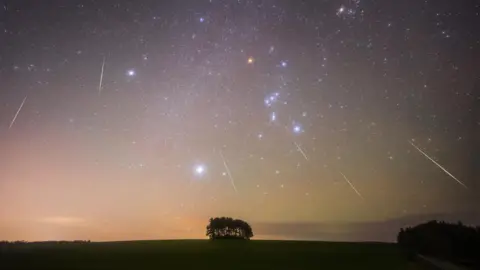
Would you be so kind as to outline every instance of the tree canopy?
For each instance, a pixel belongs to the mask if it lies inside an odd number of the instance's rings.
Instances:
[[[417,254],[426,255],[462,264],[480,266],[480,227],[471,227],[463,225],[462,223],[454,224],[444,222],[430,221],[430,222],[418,225],[412,228],[401,229],[397,237],[397,241],[402,248],[406,251],[409,256],[413,257]]]
[[[211,240],[218,239],[241,239],[248,240],[253,236],[253,232],[251,227],[248,223],[244,221],[239,219],[235,219],[228,217],[217,217],[215,218],[210,218],[209,223],[206,228],[206,234]]]

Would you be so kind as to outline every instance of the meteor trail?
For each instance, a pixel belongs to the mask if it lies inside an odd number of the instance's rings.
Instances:
[[[222,152],[220,150],[220,155],[221,157],[226,171],[232,185],[232,186],[236,193],[238,193],[238,192],[235,185],[234,180],[232,176],[229,168],[224,157]]]
[[[15,115],[10,124],[9,129],[12,127],[15,122],[18,115],[23,107],[24,104],[27,98],[27,97],[26,95],[22,102]]]
[[[431,161],[438,167],[441,169],[448,175],[452,178],[458,183],[463,186],[463,187],[468,189],[468,188],[463,182],[458,179],[453,175],[449,172],[442,166],[434,160],[418,147],[412,142],[410,141],[408,142],[414,147],[422,154]]]
[[[101,94],[103,81],[104,71],[105,63],[106,59],[104,55],[103,60],[102,66],[101,70],[100,79],[98,90],[99,95]]]
[[[362,200],[364,199],[362,195],[360,193],[355,187],[341,171],[340,173],[346,181],[355,192]]]
[[[302,154],[305,159],[305,160],[309,161],[308,157],[307,156],[301,147],[294,141],[293,143],[294,143],[297,148],[298,151]]]

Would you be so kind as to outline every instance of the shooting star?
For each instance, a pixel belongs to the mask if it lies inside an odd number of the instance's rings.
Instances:
[[[293,141],[293,142],[297,148],[298,151],[302,154],[306,161],[310,161],[309,160],[306,154],[297,142]]]
[[[104,55],[103,60],[102,66],[101,70],[100,79],[98,90],[98,94],[100,95],[102,90],[103,82],[104,71],[105,63],[106,59]]]
[[[238,193],[238,192],[235,185],[233,176],[231,174],[230,170],[224,157],[222,152],[220,150],[220,155],[221,157],[226,171],[232,185],[232,186],[236,193]]]
[[[355,192],[362,200],[364,200],[363,196],[360,193],[355,187],[341,171],[340,173],[346,181]]]
[[[463,186],[463,187],[468,189],[468,188],[463,182],[458,179],[448,171],[442,166],[429,156],[412,142],[410,141],[408,142],[422,154],[431,161],[438,167],[441,169],[448,175],[452,178],[458,183]]]
[[[17,118],[17,117],[19,114],[24,105],[25,101],[26,102],[27,97],[26,95],[22,102],[15,115],[10,124],[9,129],[11,129],[11,128],[15,122]]]

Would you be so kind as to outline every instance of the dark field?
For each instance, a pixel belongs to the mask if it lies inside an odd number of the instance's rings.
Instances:
[[[31,244],[3,247],[0,254],[0,269],[195,269],[287,269],[291,270],[302,269],[421,269],[406,260],[400,253],[395,244],[367,243],[298,242],[294,241],[249,241],[227,240],[210,241],[196,240],[187,240],[183,241],[150,241],[116,242],[78,244],[73,243],[59,244]]]

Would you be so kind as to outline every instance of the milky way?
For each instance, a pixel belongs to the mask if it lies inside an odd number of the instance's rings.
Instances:
[[[42,239],[53,238],[128,239],[162,237],[203,237],[204,222],[210,217],[223,215],[246,219],[253,224],[289,223],[371,222],[438,213],[456,214],[471,211],[479,203],[473,194],[478,193],[479,112],[480,14],[480,5],[474,1],[383,1],[361,0],[303,1],[272,0],[108,1],[54,1],[46,2],[33,1],[3,1],[0,10],[0,147],[0,202],[9,208],[0,208],[0,220],[12,228],[20,224],[34,224],[25,229],[12,229],[0,238]],[[82,220],[82,226],[63,235],[45,222],[35,223],[44,220]],[[439,170],[407,142],[413,141],[433,160],[440,160],[445,169]],[[274,237],[294,237],[282,232]],[[359,205],[358,196],[369,203]]]

